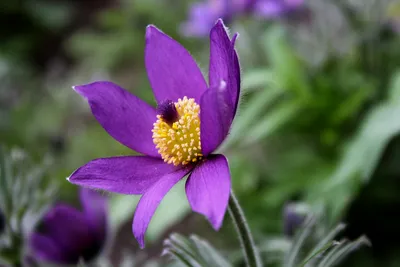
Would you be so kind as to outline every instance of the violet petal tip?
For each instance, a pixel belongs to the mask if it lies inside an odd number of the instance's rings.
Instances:
[[[144,235],[137,235],[139,236],[135,236],[135,237],[137,240],[140,248],[143,249],[144,249],[145,246]]]
[[[225,26],[223,21],[222,18],[218,18],[215,24],[218,25],[220,25]]]
[[[78,93],[80,94],[81,88],[79,88],[85,85],[75,85],[71,87],[73,88],[72,89]]]
[[[147,41],[149,39],[154,36],[153,35],[161,32],[162,31],[158,29],[155,25],[151,24],[146,27],[146,32],[145,37]]]
[[[233,37],[232,38],[232,43],[234,44],[239,37],[241,35],[239,33],[235,33]]]
[[[212,226],[215,231],[219,231],[219,230],[222,226],[222,220],[218,221],[215,220],[212,222],[211,223]]]
[[[82,97],[86,100],[87,100],[87,96],[86,98],[84,91],[84,86],[86,85],[75,85],[71,87],[73,88],[72,89]]]

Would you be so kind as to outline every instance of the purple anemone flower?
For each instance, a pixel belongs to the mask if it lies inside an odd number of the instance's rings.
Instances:
[[[286,236],[290,238],[294,236],[297,230],[302,226],[305,221],[307,214],[308,210],[305,208],[304,204],[302,205],[294,202],[290,202],[285,205],[283,212],[283,231]]]
[[[229,21],[235,16],[242,14],[250,10],[253,4],[257,0],[208,0],[201,2],[196,2],[190,7],[188,20],[182,24],[182,33],[187,36],[194,36],[199,37],[206,36],[217,20],[217,19],[221,18],[225,21]]]
[[[196,2],[190,7],[188,20],[182,24],[182,33],[187,36],[201,37],[207,35],[213,25],[218,18],[222,18],[226,21],[229,21],[236,17],[246,14],[253,14],[261,18],[269,20],[274,19],[286,18],[299,13],[304,13],[304,0],[208,0],[201,2]]]
[[[301,10],[304,4],[304,0],[257,0],[253,8],[254,13],[259,16],[266,19],[277,19],[287,17],[297,11]]]
[[[87,100],[94,116],[106,131],[115,139],[126,146],[144,155],[142,156],[125,156],[96,159],[77,169],[68,179],[71,183],[123,194],[142,194],[134,215],[133,224],[133,232],[141,247],[144,247],[144,235],[152,216],[163,197],[179,181],[187,175],[186,192],[189,203],[193,210],[206,216],[216,230],[220,228],[226,211],[231,187],[229,167],[227,160],[223,155],[212,154],[226,138],[237,109],[240,86],[240,71],[238,58],[234,46],[237,34],[230,39],[222,20],[218,20],[210,32],[210,46],[209,81],[208,85],[194,59],[184,47],[152,25],[148,26],[146,32],[145,63],[150,83],[158,105],[157,110],[120,87],[110,82],[96,82],[85,85],[75,86],[74,89]]]
[[[107,200],[97,192],[89,189],[80,189],[80,200],[84,211],[80,211],[70,206],[62,204],[58,204],[46,213],[38,228],[38,230],[32,233],[29,239],[29,244],[31,255],[35,260],[56,264],[77,264],[81,259],[88,263],[96,258],[104,247],[108,231],[107,218]]]

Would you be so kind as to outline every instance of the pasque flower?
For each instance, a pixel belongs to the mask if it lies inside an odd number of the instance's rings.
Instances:
[[[218,18],[222,18],[226,21],[230,21],[233,17],[244,13],[250,10],[256,0],[205,0],[193,3],[189,10],[189,17],[187,21],[182,24],[182,33],[188,36],[206,36]]]
[[[207,35],[212,26],[218,18],[222,18],[225,20],[231,20],[236,17],[246,14],[252,14],[256,16],[267,20],[274,19],[284,18],[299,11],[301,11],[304,4],[304,0],[205,0],[197,2],[192,5],[189,10],[189,17],[187,21],[182,24],[182,33],[188,36],[195,36],[199,37]]]
[[[96,258],[104,247],[107,235],[107,211],[107,200],[97,192],[89,189],[80,189],[80,199],[83,210],[80,211],[70,206],[63,204],[59,204],[55,206],[47,212],[39,226],[37,231],[33,232],[29,238],[29,247],[31,252],[30,256],[36,260],[56,264],[76,264],[81,260],[89,262]]]
[[[95,159],[78,169],[68,178],[70,182],[75,184],[122,194],[142,194],[133,218],[133,233],[142,248],[144,244],[144,235],[152,216],[163,197],[179,181],[187,175],[186,192],[189,203],[193,210],[206,216],[216,230],[220,228],[227,207],[231,185],[228,163],[224,155],[212,154],[226,137],[237,109],[240,86],[240,71],[238,59],[234,46],[237,34],[230,40],[222,20],[218,20],[210,32],[210,46],[209,81],[208,85],[195,61],[184,47],[152,25],[148,26],[146,32],[145,63],[150,83],[158,105],[157,110],[120,87],[110,82],[96,82],[85,85],[75,86],[74,89],[88,101],[93,114],[106,131],[115,139],[126,146],[144,155],[142,156],[125,156]]]
[[[307,216],[307,213],[309,213],[308,208],[305,204],[302,204],[294,202],[290,202],[286,204],[285,204],[283,212],[283,230],[284,234],[288,237],[293,237],[296,232],[303,224],[304,223]]]
[[[400,4],[398,1],[394,1],[390,3],[387,9],[387,15],[386,13],[388,23],[389,25],[395,32],[400,33]]]

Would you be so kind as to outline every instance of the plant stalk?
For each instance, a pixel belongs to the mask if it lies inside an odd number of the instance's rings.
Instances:
[[[247,267],[262,267],[262,265],[258,251],[256,247],[252,236],[247,222],[244,215],[243,211],[239,204],[239,203],[232,190],[231,190],[228,208],[229,213],[231,217],[236,229],[240,240],[244,255]]]

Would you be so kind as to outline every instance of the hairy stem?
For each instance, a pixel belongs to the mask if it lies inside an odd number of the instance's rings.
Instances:
[[[242,209],[241,208],[237,199],[234,194],[232,190],[231,190],[228,208],[230,216],[231,216],[239,237],[243,251],[245,260],[248,267],[260,267],[262,266],[258,251],[254,243],[254,241],[249,228]]]

